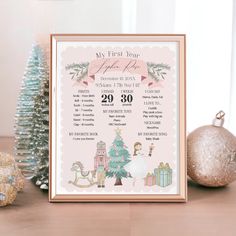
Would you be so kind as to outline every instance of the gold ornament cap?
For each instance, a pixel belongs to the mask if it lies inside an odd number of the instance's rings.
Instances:
[[[213,120],[212,125],[218,127],[223,127],[224,121],[225,112],[221,110],[221,111],[218,112]]]

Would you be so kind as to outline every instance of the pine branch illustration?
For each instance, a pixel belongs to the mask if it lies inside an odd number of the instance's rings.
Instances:
[[[172,68],[168,65],[163,63],[158,64],[150,63],[148,61],[147,65],[148,69],[148,73],[151,77],[153,79],[157,82],[159,82],[161,80],[165,80],[166,74],[167,74],[166,71],[171,69]]]
[[[89,64],[87,61],[86,63],[82,63],[78,64],[79,63],[74,63],[70,64],[65,67],[66,70],[69,70],[69,74],[71,75],[71,79],[76,81],[79,82],[88,74],[88,68]]]

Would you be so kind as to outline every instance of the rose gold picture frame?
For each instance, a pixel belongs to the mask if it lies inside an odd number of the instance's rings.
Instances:
[[[187,182],[186,159],[186,36],[183,34],[52,34],[50,37],[50,153],[49,188],[49,201],[52,202],[187,202]],[[59,97],[60,89],[57,85],[57,81],[61,79],[60,69],[58,69],[60,60],[62,60],[63,54],[59,55],[58,50],[60,44],[65,43],[70,43],[73,42],[92,42],[97,43],[101,42],[106,45],[109,42],[128,43],[130,42],[140,44],[144,43],[148,45],[154,42],[175,43],[177,48],[176,65],[178,86],[177,87],[176,100],[177,124],[178,128],[176,132],[177,142],[176,152],[178,157],[177,192],[169,194],[148,194],[150,193],[136,194],[130,193],[126,194],[112,193],[113,194],[91,193],[82,194],[71,192],[63,192],[63,190],[58,179],[59,173],[63,172],[62,168],[61,168],[59,155],[60,149],[57,142],[60,136],[60,123],[57,119],[63,119],[63,113],[62,111],[59,118],[57,110],[60,103]],[[66,91],[62,90],[64,94]]]

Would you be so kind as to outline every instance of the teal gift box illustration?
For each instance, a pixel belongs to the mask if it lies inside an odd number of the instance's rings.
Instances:
[[[158,167],[159,168],[154,169],[154,171],[156,178],[156,184],[161,187],[165,187],[172,184],[172,170],[167,162],[165,165],[163,162],[161,162]]]

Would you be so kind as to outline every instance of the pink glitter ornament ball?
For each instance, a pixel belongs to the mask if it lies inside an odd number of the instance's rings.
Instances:
[[[217,187],[224,186],[236,180],[236,137],[231,133],[227,129],[223,128],[224,118],[225,113],[221,111],[217,113],[212,125],[205,126],[198,128],[188,135],[187,144],[187,168],[189,177],[193,180],[199,184],[206,186],[213,187]]]

